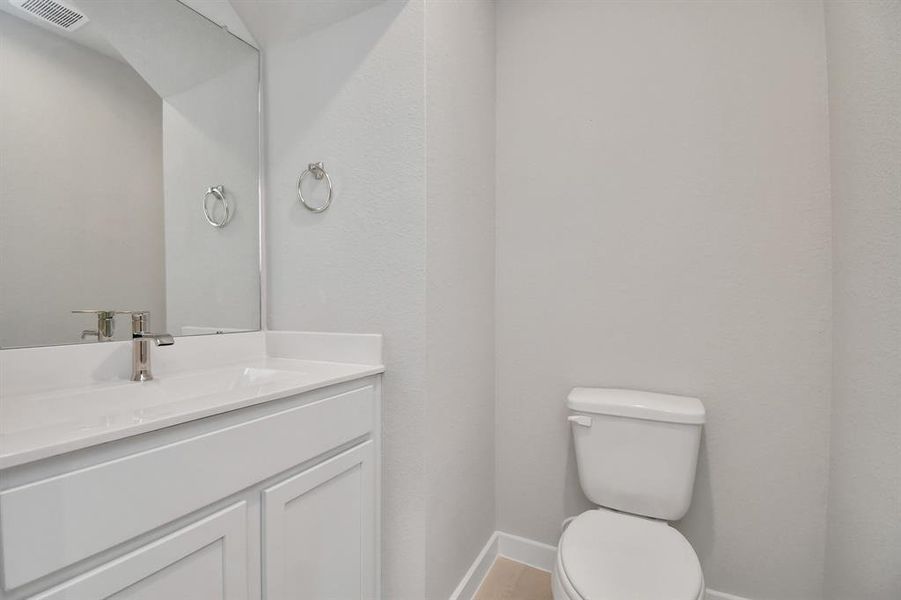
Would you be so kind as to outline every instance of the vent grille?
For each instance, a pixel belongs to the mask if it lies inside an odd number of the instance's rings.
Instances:
[[[89,19],[83,14],[74,8],[56,0],[10,0],[11,4],[42,20],[67,31],[73,31],[87,23]]]

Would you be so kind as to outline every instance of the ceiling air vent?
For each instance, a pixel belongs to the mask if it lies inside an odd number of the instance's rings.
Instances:
[[[11,4],[39,19],[56,26],[67,31],[74,31],[90,21],[85,15],[73,7],[57,0],[9,0]]]

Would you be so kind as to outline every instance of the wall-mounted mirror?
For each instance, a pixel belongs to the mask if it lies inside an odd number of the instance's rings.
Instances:
[[[74,310],[151,310],[153,330],[185,335],[255,330],[260,328],[259,189],[259,51],[177,0],[117,2],[99,0],[0,0],[0,329],[0,348],[96,342],[97,317]],[[112,339],[130,338],[130,324],[121,318]]]

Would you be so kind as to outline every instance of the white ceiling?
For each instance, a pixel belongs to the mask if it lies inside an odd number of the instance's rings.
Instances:
[[[293,40],[364,11],[385,1],[384,0],[230,0],[233,7],[262,48]]]

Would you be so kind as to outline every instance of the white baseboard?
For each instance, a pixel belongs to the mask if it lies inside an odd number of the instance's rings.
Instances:
[[[518,536],[501,532],[496,532],[498,543],[497,554],[523,564],[548,572],[552,571],[555,563],[557,547]]]
[[[489,538],[487,542],[450,597],[450,600],[472,600],[481,584],[491,567],[498,553],[498,532],[494,532]]]
[[[501,556],[548,572],[552,570],[556,554],[556,547],[496,530],[490,537],[450,597],[450,600],[472,600],[481,584],[497,557]]]
[[[472,600],[481,584],[498,555],[545,571],[552,572],[556,557],[556,547],[529,539],[499,531],[492,534],[451,596],[449,600]],[[707,588],[706,593],[706,600],[751,600],[746,598],[714,590]]]

